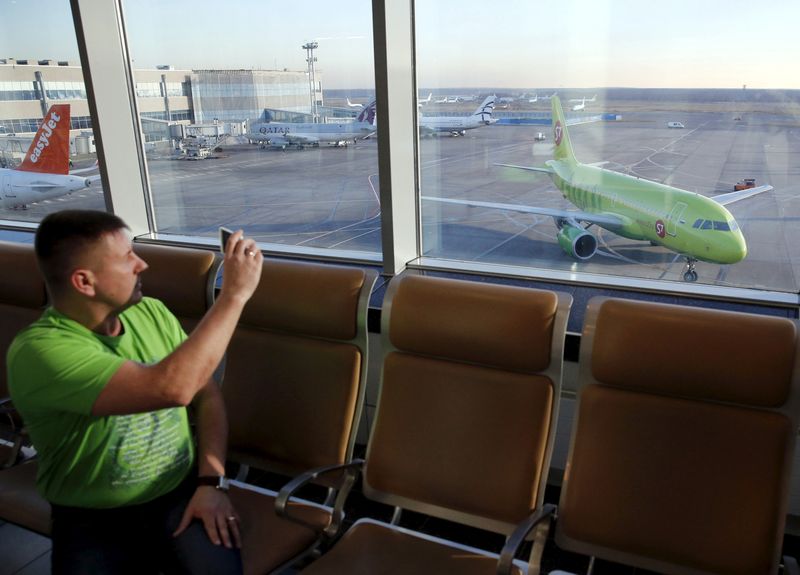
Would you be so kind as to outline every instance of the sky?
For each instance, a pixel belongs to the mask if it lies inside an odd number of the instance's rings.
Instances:
[[[420,90],[465,87],[508,89],[617,87],[668,88],[731,88],[800,89],[797,59],[800,54],[800,36],[795,29],[800,17],[800,0],[663,0],[659,3],[643,0],[505,0],[494,5],[474,0],[416,0],[417,73]],[[301,2],[282,0],[192,0],[122,0],[134,69],[169,64],[177,69],[228,68],[306,70],[306,51],[300,47],[310,41],[318,41],[316,68],[326,89],[370,88],[374,85],[371,0],[306,0]],[[0,57],[79,60],[68,0],[0,0]]]

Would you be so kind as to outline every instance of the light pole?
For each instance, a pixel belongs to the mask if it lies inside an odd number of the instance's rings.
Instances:
[[[308,74],[312,116],[315,123],[318,121],[318,117],[316,99],[315,65],[316,59],[314,55],[314,50],[319,47],[317,42],[308,42],[302,46],[302,49],[306,50],[307,54]]]

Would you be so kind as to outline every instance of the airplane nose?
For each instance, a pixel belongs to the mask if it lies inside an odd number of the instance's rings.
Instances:
[[[718,236],[714,241],[709,241],[705,244],[704,257],[700,255],[700,259],[706,259],[709,261],[722,264],[733,264],[739,262],[745,258],[747,254],[747,248],[745,240],[741,232],[735,232],[727,235],[724,239]]]
[[[747,256],[747,248],[744,236],[740,232],[738,233],[732,234],[725,246],[722,256],[720,259],[723,263],[736,263],[741,261]]]

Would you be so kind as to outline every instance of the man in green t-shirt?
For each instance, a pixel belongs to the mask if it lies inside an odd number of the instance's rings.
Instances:
[[[216,302],[188,338],[173,315],[157,300],[142,297],[140,274],[148,265],[133,252],[128,228],[120,218],[106,212],[73,210],[51,213],[39,225],[34,246],[52,305],[36,322],[18,334],[8,351],[8,380],[12,397],[23,418],[39,455],[38,489],[53,506],[53,573],[241,573],[239,518],[227,496],[224,470],[227,436],[227,422],[221,392],[211,377],[223,355],[244,306],[259,282],[263,259],[254,241],[236,231],[226,245],[222,288]],[[190,403],[194,408],[197,439],[196,453],[185,410]]]

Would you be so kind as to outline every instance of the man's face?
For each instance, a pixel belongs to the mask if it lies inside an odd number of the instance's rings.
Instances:
[[[123,229],[103,236],[95,248],[91,250],[95,265],[92,266],[95,278],[95,300],[106,303],[113,309],[119,312],[140,301],[142,297],[140,273],[148,268],[147,264],[133,252],[131,240],[126,230]]]

